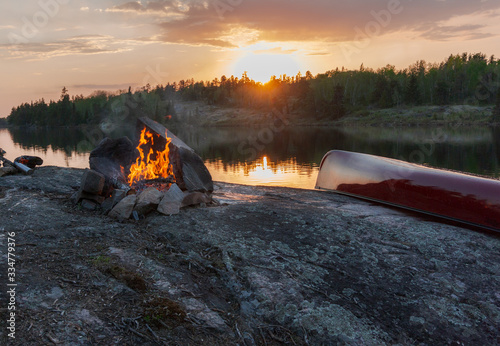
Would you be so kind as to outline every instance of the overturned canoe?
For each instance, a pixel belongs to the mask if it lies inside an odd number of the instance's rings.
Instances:
[[[366,154],[334,150],[327,153],[322,160],[315,188],[330,190],[340,193],[387,204],[441,217],[495,231],[500,232],[500,181],[491,179],[427,167],[402,161]]]

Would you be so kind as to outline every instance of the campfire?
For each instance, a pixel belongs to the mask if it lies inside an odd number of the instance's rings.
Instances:
[[[140,135],[139,143],[137,147],[139,154],[135,163],[131,165],[127,179],[128,185],[138,190],[142,190],[148,187],[154,186],[161,191],[166,191],[175,181],[175,177],[172,165],[169,159],[169,145],[171,141],[166,131],[165,136],[167,140],[163,150],[159,151],[154,150],[155,137],[158,142],[161,137],[148,131],[145,126]],[[122,172],[126,169],[121,166]]]
[[[117,139],[106,138],[91,152],[89,160],[90,168],[84,174],[79,191],[72,196],[73,201],[80,204],[85,209],[100,210],[104,213],[120,219],[127,219],[133,216],[136,220],[155,210],[166,215],[177,214],[181,208],[194,205],[207,205],[213,203],[211,196],[213,189],[212,178],[203,161],[190,147],[160,124],[146,117],[137,120],[137,142],[135,146],[127,136]]]

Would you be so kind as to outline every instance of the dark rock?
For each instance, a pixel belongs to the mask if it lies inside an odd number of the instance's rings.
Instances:
[[[35,169],[33,175],[28,176],[18,174],[9,176],[5,176],[0,179],[0,187],[16,187],[22,189],[37,190],[49,193],[54,193],[72,195],[74,191],[79,189],[84,170],[82,169],[66,168],[50,166],[46,166]]]
[[[188,194],[183,198],[181,205],[181,209],[182,207],[193,206],[203,204],[207,204],[211,202],[211,197],[206,194],[207,193],[197,192],[193,192]]]
[[[105,197],[98,195],[90,193],[83,191],[81,188],[70,197],[71,201],[75,204],[77,204],[84,199],[90,200],[95,202],[99,204],[103,203],[105,201]]]
[[[159,191],[154,187],[150,187],[138,194],[136,205],[134,209],[136,211],[140,214],[145,215],[156,209],[163,197],[163,193]]]
[[[81,202],[82,209],[83,208],[91,211],[95,211],[97,209],[98,205],[95,201],[90,200],[86,199],[83,199]]]
[[[104,201],[101,206],[103,214],[108,214],[114,207],[117,204],[124,198],[127,196],[128,191],[119,189],[114,189],[111,196]]]
[[[136,195],[128,195],[128,196],[124,198],[109,212],[109,216],[119,219],[129,219],[132,213],[137,199]]]
[[[101,205],[102,213],[106,215],[111,211],[114,206],[113,202],[113,198],[111,197],[107,198],[106,198],[104,202]]]
[[[100,195],[103,191],[105,180],[104,175],[94,170],[85,170],[81,183],[81,190],[91,194]]]
[[[114,139],[104,138],[94,150],[90,153],[89,160],[89,164],[90,168],[103,174],[106,178],[105,186],[104,189],[106,193],[111,191],[118,181],[123,183],[126,182],[126,178],[122,171],[122,167],[129,167],[138,155],[137,150],[128,137],[123,137],[118,139]]]
[[[169,151],[169,158],[173,168],[177,183],[182,190],[195,191],[213,191],[213,182],[210,173],[204,164],[200,156],[195,153],[196,152],[162,125],[146,117],[138,118],[137,125],[137,130],[139,134],[145,126],[150,131],[156,133],[161,139],[161,141],[156,141],[154,145],[158,145],[157,150],[161,150],[160,148],[165,146],[166,142],[166,136],[170,137]]]
[[[112,198],[115,204],[115,205],[128,195],[128,190],[116,189],[114,190],[113,190],[111,198]]]
[[[184,194],[178,186],[177,184],[173,184],[170,188],[165,194],[159,205],[157,210],[161,213],[166,215],[170,215],[177,214],[180,212],[181,203],[184,198]]]

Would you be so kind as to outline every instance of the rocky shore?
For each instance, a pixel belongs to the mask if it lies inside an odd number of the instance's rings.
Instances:
[[[75,207],[69,198],[79,187],[84,170],[44,166],[30,176],[15,175],[0,177],[0,197],[1,313],[0,344],[13,345],[63,344],[68,345],[237,345],[317,345],[442,344],[491,345],[500,343],[500,237],[456,226],[332,193],[284,188],[243,186],[215,182],[214,198],[220,202],[219,206],[188,208],[173,216],[154,214],[144,220],[119,222],[96,212]],[[8,237],[15,241],[15,309],[15,339],[9,337],[8,321],[7,266]]]
[[[362,107],[358,110],[353,110],[340,119],[334,120],[327,118],[318,119],[310,114],[296,113],[282,114],[276,111],[263,110],[237,107],[224,107],[206,104],[199,101],[176,102],[175,109],[177,116],[177,121],[181,120],[183,124],[191,124],[196,126],[229,127],[237,126],[246,127],[251,126],[258,127],[273,124],[277,118],[286,119],[285,125],[295,127],[321,126],[362,127],[366,126],[389,127],[426,126],[492,126],[499,125],[497,120],[492,117],[494,106],[449,105],[437,106],[425,106],[397,107],[382,109],[366,107]]]

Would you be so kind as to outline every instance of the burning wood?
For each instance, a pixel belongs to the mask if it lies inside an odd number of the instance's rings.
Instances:
[[[173,170],[173,174],[179,187],[183,190],[194,191],[209,192],[213,192],[213,183],[212,178],[201,157],[196,154],[194,150],[162,125],[146,117],[138,119],[136,127],[139,134],[144,128],[153,133],[159,136],[155,143],[156,150],[162,150],[168,140],[169,154],[169,161],[172,165]]]
[[[114,140],[106,138],[91,152],[89,160],[90,168],[102,174],[105,178],[104,187],[99,195],[107,198],[101,208],[107,212],[117,210],[109,214],[119,218],[128,218],[133,210],[142,215],[157,209],[162,213],[169,215],[173,214],[181,208],[191,205],[205,205],[212,202],[210,194],[213,190],[212,178],[203,161],[191,148],[160,124],[145,117],[138,119],[137,126],[138,141],[135,147],[127,137]],[[113,192],[119,189],[128,195],[137,194],[136,198],[118,199]],[[168,192],[172,188],[177,189],[180,195],[173,200]],[[81,193],[75,196],[75,200],[89,199]],[[90,176],[95,176],[89,173],[82,183],[88,185]],[[167,203],[170,209],[165,213]],[[163,201],[166,197],[169,201]],[[89,186],[84,189],[89,190]]]
[[[161,137],[160,136],[149,131],[144,127],[141,132],[139,142],[137,148],[139,155],[135,163],[131,165],[127,179],[129,185],[134,187],[142,182],[148,184],[157,179],[165,179],[170,178],[171,182],[175,182],[175,177],[173,173],[173,169],[169,159],[169,148],[170,140],[165,133],[166,141],[163,150],[154,151],[155,141],[159,141]]]

